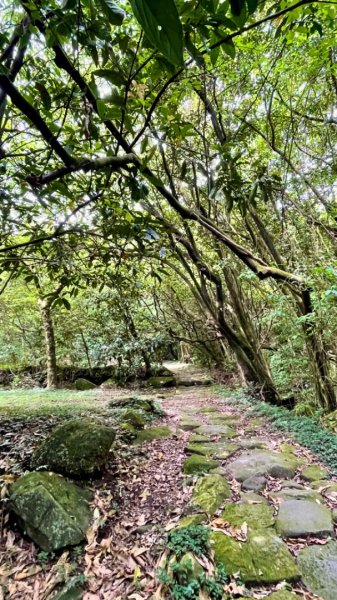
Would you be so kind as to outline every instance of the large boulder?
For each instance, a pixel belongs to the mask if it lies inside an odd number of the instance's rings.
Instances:
[[[19,521],[27,534],[41,549],[48,551],[53,551],[69,545],[77,545],[83,540],[90,523],[91,515],[89,507],[90,494],[76,485],[69,482],[57,474],[44,472],[33,472],[22,476],[11,486],[9,496],[9,508],[19,517]]]
[[[73,477],[84,478],[93,476],[101,470],[107,459],[112,444],[115,438],[115,434],[114,430],[91,420],[79,420],[75,419],[67,422],[53,430],[49,436],[38,446],[33,455],[32,462],[32,468],[44,468]]]
[[[175,378],[171,375],[167,375],[169,376],[154,376],[150,377],[147,381],[147,385],[150,387],[157,389],[164,388],[170,388],[175,386],[176,384]]]
[[[97,388],[95,384],[88,380],[84,378],[79,378],[75,380],[74,385],[76,390],[79,391],[86,391],[91,390]]]

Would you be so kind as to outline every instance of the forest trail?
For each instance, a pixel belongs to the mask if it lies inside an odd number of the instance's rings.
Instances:
[[[275,600],[315,599],[337,600],[337,545],[333,522],[337,512],[337,479],[331,476],[307,450],[269,428],[265,419],[242,413],[231,400],[219,395],[209,387],[197,386],[164,391],[161,401],[166,416],[154,426],[169,426],[172,435],[134,446],[119,446],[110,458],[103,478],[92,483],[95,493],[94,522],[88,533],[84,554],[70,549],[41,563],[35,546],[4,525],[4,545],[6,556],[0,567],[1,582],[10,593],[3,598],[45,600],[54,599],[58,583],[68,579],[76,584],[72,599],[94,600],[191,599],[268,598]],[[175,556],[180,560],[175,532],[181,526],[193,525],[187,544],[194,548],[193,536],[207,529],[208,547],[201,556],[193,557],[194,567],[188,583],[177,574],[158,582],[158,567],[163,567]],[[201,568],[203,581],[209,581],[210,596],[206,596],[207,582],[199,591],[198,575],[194,574]],[[214,567],[215,562],[224,566],[228,577],[220,577]],[[218,595],[220,584],[223,596]]]

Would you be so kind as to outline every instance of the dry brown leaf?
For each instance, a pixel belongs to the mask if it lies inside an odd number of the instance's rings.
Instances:
[[[38,565],[34,565],[32,566],[27,568],[20,572],[16,573],[14,579],[18,581],[22,580],[37,574],[38,573],[42,571],[42,567]]]

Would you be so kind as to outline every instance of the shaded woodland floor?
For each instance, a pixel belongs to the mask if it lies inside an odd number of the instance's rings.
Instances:
[[[88,600],[130,600],[175,598],[169,584],[158,580],[158,569],[169,558],[167,539],[181,519],[192,514],[203,514],[202,520],[212,533],[224,535],[245,547],[247,539],[256,526],[250,522],[249,508],[265,511],[266,502],[271,508],[269,530],[280,527],[277,514],[283,502],[312,502],[320,508],[326,506],[329,510],[327,531],[319,529],[310,518],[297,524],[299,531],[279,533],[284,539],[293,561],[306,546],[330,547],[335,551],[333,518],[337,507],[337,478],[323,467],[309,451],[269,427],[267,420],[242,413],[233,403],[209,387],[193,387],[163,391],[161,402],[166,415],[160,422],[171,427],[171,437],[135,446],[118,440],[107,460],[107,466],[102,478],[90,481],[89,486],[94,493],[93,510],[94,519],[84,545],[50,555],[41,551],[21,533],[15,521],[5,512],[7,489],[11,482],[28,468],[31,454],[35,446],[56,424],[73,415],[74,400],[69,398],[48,399],[40,416],[31,411],[27,397],[23,403],[18,398],[7,412],[3,407],[0,423],[0,478],[3,509],[0,525],[1,529],[0,598],[47,600],[54,598],[65,583],[73,582],[75,595],[70,597]],[[229,577],[223,584],[223,598],[265,598],[274,592],[283,593],[291,589],[295,595],[275,596],[275,600],[293,598],[333,600],[332,585],[337,584],[336,578],[317,582],[325,595],[314,595],[312,584],[299,575],[289,576],[289,584],[274,576],[274,581],[251,581],[251,577],[229,568]],[[211,511],[203,510],[193,502],[194,486],[202,474],[210,470],[228,481],[230,492]],[[284,458],[293,469],[293,473],[281,470],[257,467],[248,479],[264,478],[260,485],[244,486],[235,468],[237,458],[261,452]],[[113,423],[108,403],[115,392],[93,392],[75,396],[76,415],[94,416],[105,423]],[[207,577],[214,577],[214,545],[210,544],[208,554],[197,558]],[[314,482],[302,475],[308,465],[317,465]],[[248,506],[248,513],[230,515],[229,505]],[[199,466],[188,466],[191,456],[201,460]],[[194,598],[207,598],[204,592],[195,591]],[[207,444],[213,445],[213,451],[201,451]],[[331,563],[337,567],[337,553]],[[327,572],[319,577],[328,578]]]

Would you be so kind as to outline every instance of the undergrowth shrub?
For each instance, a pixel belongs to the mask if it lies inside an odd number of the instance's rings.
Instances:
[[[209,547],[209,529],[201,525],[194,525],[187,527],[174,530],[169,534],[168,539],[167,546],[178,558],[182,556],[187,552],[191,552],[197,556],[201,556],[203,554],[207,554]]]

